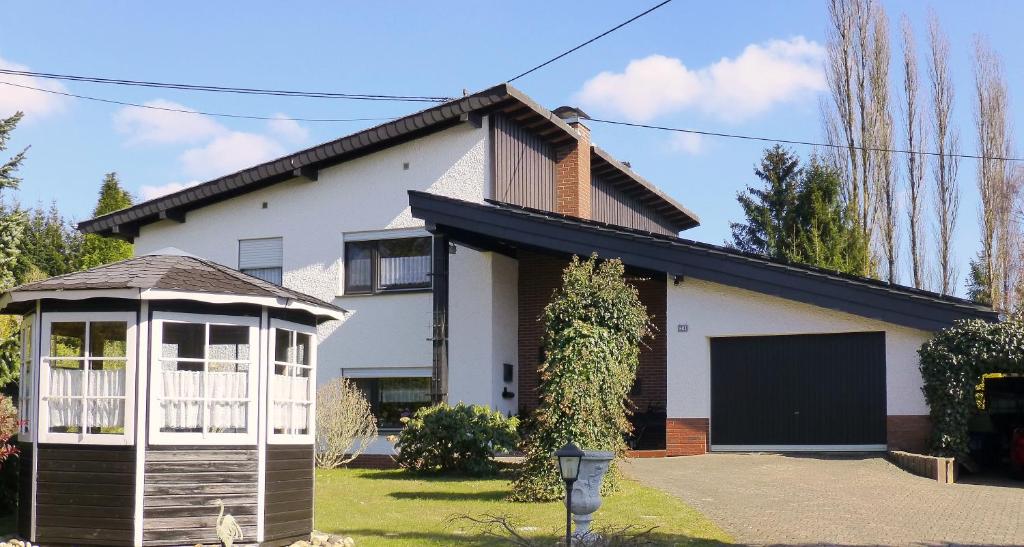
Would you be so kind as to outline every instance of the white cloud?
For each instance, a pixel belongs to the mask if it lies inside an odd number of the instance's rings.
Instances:
[[[692,109],[729,121],[739,121],[761,114],[782,103],[798,101],[825,89],[826,83],[823,67],[824,47],[800,36],[786,40],[774,40],[760,44],[749,44],[736,58],[724,58],[706,67],[694,70],[688,68],[678,59],[657,54],[631,61],[622,73],[604,72],[587,81],[576,98],[584,107],[612,111],[634,121],[647,121],[659,115]]]
[[[124,107],[114,114],[114,124],[117,131],[126,135],[128,144],[161,144],[194,143],[227,133],[228,129],[207,116],[198,113],[190,114],[180,112],[132,107]],[[193,112],[194,110],[178,103],[162,99],[157,99],[142,103],[148,106]]]
[[[25,120],[31,120],[60,112],[65,108],[69,98],[51,93],[9,85],[0,85],[0,117],[7,117],[20,110],[26,115]],[[28,76],[0,74],[0,81],[33,88],[64,92],[66,88],[57,81],[40,79]],[[28,67],[0,58],[0,68],[19,71],[29,71]]]
[[[670,141],[670,149],[692,155],[698,155],[704,152],[706,148],[706,144],[702,135],[690,133],[676,133]]]
[[[273,116],[275,119],[268,121],[268,127],[270,132],[294,144],[301,144],[307,141],[309,137],[309,133],[308,129],[300,125],[297,121],[290,119],[284,114],[278,113]]]
[[[217,137],[204,146],[187,150],[180,157],[183,169],[188,176],[198,178],[211,178],[228,174],[285,154],[285,150],[278,142],[266,136],[254,133],[233,131]]]
[[[155,186],[149,185],[142,186],[139,191],[142,200],[146,201],[170,194],[198,184],[198,179],[183,183],[179,182],[172,182],[162,185]]]

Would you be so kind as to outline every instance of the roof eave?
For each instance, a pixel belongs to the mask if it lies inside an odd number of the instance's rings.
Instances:
[[[602,256],[620,258],[628,264],[653,270],[711,281],[931,332],[952,325],[956,320],[974,318],[992,321],[998,318],[990,309],[967,302],[922,294],[896,287],[882,287],[868,281],[857,281],[798,266],[772,263],[681,240],[565,218],[466,202],[419,192],[409,191],[413,217],[422,219],[438,231],[472,235],[573,254],[588,255],[596,251]]]
[[[137,236],[140,226],[168,218],[184,221],[186,212],[230,197],[294,178],[306,168],[317,170],[463,123],[464,114],[486,113],[512,101],[562,138],[577,139],[577,133],[562,120],[511,85],[503,83],[473,94],[463,97],[285,156],[142,203],[132,207],[80,222],[77,227],[81,232],[112,236],[131,241]]]

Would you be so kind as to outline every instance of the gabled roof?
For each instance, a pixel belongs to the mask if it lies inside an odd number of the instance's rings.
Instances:
[[[480,124],[480,116],[494,112],[500,112],[530,131],[558,146],[577,141],[577,133],[558,117],[509,84],[501,84],[477,93],[463,97],[270,161],[112,213],[81,222],[78,227],[82,232],[113,236],[131,241],[137,236],[140,226],[165,219],[184,222],[188,211],[297,177],[316,179],[319,170],[464,123]],[[654,207],[669,216],[687,221],[696,217],[647,183],[639,183],[635,189]]]
[[[21,285],[10,290],[0,300],[0,308],[12,303],[47,298],[61,298],[65,296],[88,297],[91,291],[96,291],[96,296],[117,295],[146,299],[151,293],[160,295],[159,299],[170,299],[178,294],[182,299],[201,299],[205,296],[217,296],[227,303],[234,297],[253,297],[245,301],[262,302],[273,307],[297,307],[318,316],[339,319],[347,313],[344,309],[306,294],[273,284],[219,264],[190,255],[176,254],[156,254],[141,256],[83,271],[71,273]]]
[[[963,299],[813,267],[772,260],[724,247],[497,202],[486,204],[473,203],[416,191],[409,191],[412,215],[425,221],[430,229],[471,245],[510,253],[520,247],[587,256],[595,252],[606,258],[619,258],[629,265],[670,274],[701,279],[924,330],[935,330],[949,326],[956,320],[974,318],[996,321],[998,315],[989,308]]]

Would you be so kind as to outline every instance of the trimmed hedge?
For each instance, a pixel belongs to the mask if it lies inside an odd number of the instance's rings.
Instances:
[[[954,326],[940,331],[919,349],[920,362],[919,366],[924,382],[923,390],[929,407],[933,429],[931,442],[933,455],[956,456],[968,453],[968,423],[972,413],[976,409],[975,390],[983,375],[989,373],[1024,373],[1024,321],[1016,318],[1004,322],[992,323],[981,320],[958,321]]]

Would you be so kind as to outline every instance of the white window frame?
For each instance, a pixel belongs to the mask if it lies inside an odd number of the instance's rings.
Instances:
[[[293,336],[297,333],[310,334],[310,349],[309,362],[310,378],[308,395],[310,404],[308,418],[308,434],[275,433],[273,424],[274,406],[275,401],[272,389],[268,389],[268,417],[266,421],[267,437],[269,444],[311,444],[315,442],[317,370],[317,329],[313,326],[305,325],[284,320],[272,318],[270,322],[269,347],[267,374],[268,384],[272,385],[272,381],[277,365],[302,367],[303,365],[276,361],[276,355],[277,329],[291,331]]]
[[[134,445],[134,425],[136,391],[135,386],[135,377],[137,362],[136,344],[137,340],[137,314],[133,312],[48,312],[43,314],[39,335],[40,351],[36,367],[39,372],[38,393],[39,406],[37,434],[40,443],[84,444],[89,445]],[[52,323],[77,322],[85,323],[84,357],[74,358],[54,358],[61,360],[82,360],[86,362],[93,359],[90,354],[90,323],[122,321],[126,323],[125,391],[124,402],[124,432],[120,434],[87,434],[87,423],[88,412],[84,401],[94,397],[87,396],[88,387],[87,380],[83,382],[83,392],[80,397],[83,401],[83,424],[81,433],[49,432],[49,422],[48,395],[50,391],[49,358]],[[113,360],[118,358],[97,358],[108,360]]]
[[[283,285],[284,279],[284,271],[283,267],[284,259],[284,240],[283,236],[273,236],[269,237],[242,238],[238,240],[237,248],[238,262],[238,270],[249,275],[256,277],[252,270],[259,270],[276,269],[280,270],[281,276],[281,282],[274,284]],[[279,241],[279,256],[276,263],[267,262],[243,263],[242,247],[245,242],[264,241],[272,241],[270,240]],[[274,282],[265,279],[263,280],[272,283]]]
[[[35,326],[36,314],[32,313],[23,317],[19,332],[20,363],[19,374],[18,421],[19,419],[18,434],[19,438],[23,443],[32,440],[34,427],[32,415],[33,401],[34,376],[36,368],[34,364],[36,360],[34,354],[35,342],[38,336]]]
[[[155,445],[189,444],[198,445],[256,445],[258,437],[258,379],[263,369],[259,364],[263,361],[260,340],[260,318],[256,317],[166,312],[153,312],[151,324],[150,386],[149,443]],[[239,326],[248,327],[250,352],[247,362],[249,366],[247,393],[246,433],[191,432],[160,432],[163,416],[159,394],[163,393],[162,362],[162,333],[164,323],[187,323],[204,325],[205,335],[203,346],[204,357],[200,359],[175,359],[180,361],[209,362],[208,355],[209,325]],[[209,422],[209,407],[205,387],[209,385],[204,380],[204,398],[202,406],[204,429]]]

